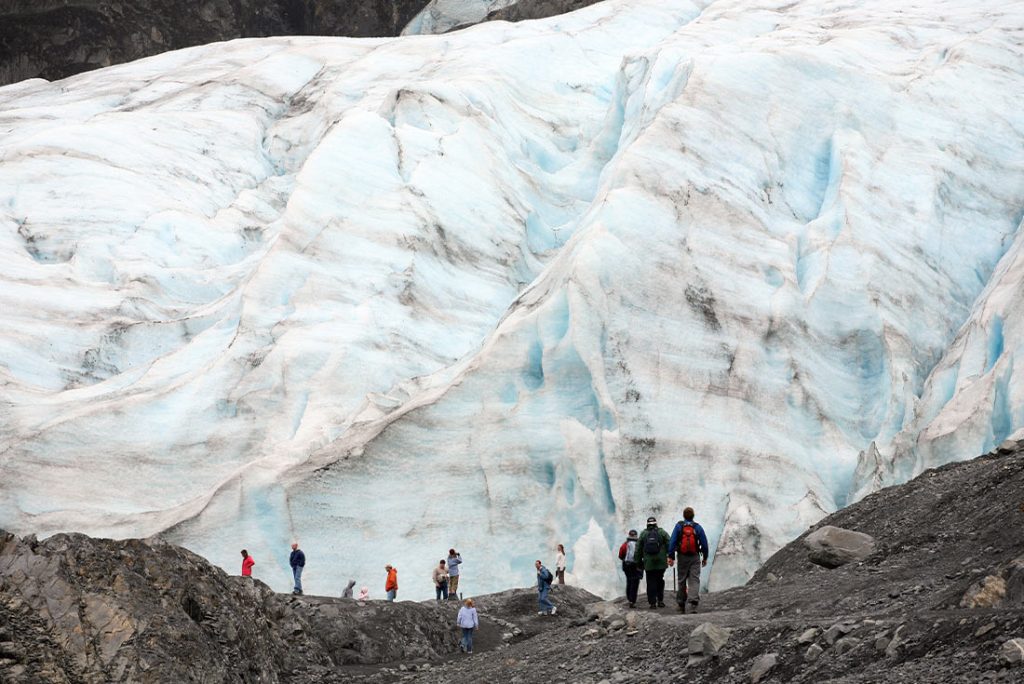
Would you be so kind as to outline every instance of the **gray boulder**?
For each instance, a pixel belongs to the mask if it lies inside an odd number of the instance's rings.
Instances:
[[[1020,638],[1014,638],[1004,643],[1000,652],[1000,657],[1003,662],[1010,665],[1018,665],[1024,662],[1024,639]]]
[[[757,684],[775,667],[778,659],[776,653],[771,653],[762,655],[755,659],[749,674],[751,683]]]
[[[851,562],[863,560],[872,554],[876,545],[873,537],[863,533],[832,526],[824,526],[806,536],[803,542],[809,552],[808,557],[811,562],[827,568],[836,568]]]
[[[732,630],[710,623],[702,623],[691,632],[688,642],[689,664],[695,664],[701,662],[710,657],[716,657],[721,649],[729,639]]]

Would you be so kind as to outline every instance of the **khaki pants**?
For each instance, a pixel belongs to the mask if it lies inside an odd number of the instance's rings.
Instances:
[[[450,576],[448,589],[449,597],[453,597],[456,599],[458,598],[458,594],[459,574],[454,576]]]
[[[691,604],[697,604],[699,600],[701,559],[699,554],[677,554],[677,603],[683,607],[688,600]]]

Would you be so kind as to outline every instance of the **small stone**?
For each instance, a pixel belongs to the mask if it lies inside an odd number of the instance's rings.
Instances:
[[[797,642],[802,645],[807,644],[813,642],[819,632],[818,628],[809,628],[799,635]]]
[[[997,627],[996,626],[995,622],[991,622],[978,628],[975,633],[975,637],[981,637],[990,632]]]
[[[892,640],[887,634],[883,633],[883,634],[877,636],[874,641],[874,646],[877,651],[881,652],[885,652]]]
[[[622,619],[616,619],[609,624],[609,629],[613,631],[617,631],[623,629],[626,625],[626,621]]]
[[[856,649],[860,644],[860,640],[852,637],[844,637],[836,642],[834,647],[838,655],[844,655]]]
[[[1009,665],[1018,665],[1024,662],[1024,638],[1014,638],[1004,643],[1000,651],[1000,657],[1003,662]]]
[[[824,649],[817,644],[811,644],[808,648],[804,655],[804,659],[808,662],[812,662],[816,661],[819,656],[823,653]]]
[[[776,666],[778,660],[776,653],[771,653],[762,655],[755,659],[749,674],[751,683],[756,684]]]
[[[824,637],[825,641],[830,645],[832,645],[841,637],[853,631],[856,626],[850,623],[837,623],[831,627],[825,632]]]

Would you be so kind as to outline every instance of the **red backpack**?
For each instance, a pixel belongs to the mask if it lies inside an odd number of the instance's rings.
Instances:
[[[691,522],[683,522],[680,538],[679,549],[679,554],[694,554],[698,553],[699,546],[695,529]]]

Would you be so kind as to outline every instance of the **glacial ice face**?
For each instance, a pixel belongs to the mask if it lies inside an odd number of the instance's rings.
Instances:
[[[683,2],[610,0],[558,19],[393,40],[265,39],[194,48],[49,84],[33,82],[0,89],[0,231],[3,401],[0,524],[17,532],[162,533],[232,570],[243,545],[256,555],[258,575],[285,590],[287,542],[298,537],[311,559],[304,579],[312,592],[338,592],[350,575],[369,585],[389,560],[399,567],[404,597],[426,597],[429,570],[451,545],[463,550],[470,593],[530,582],[533,558],[551,559],[556,542],[566,543],[574,582],[609,593],[617,583],[613,546],[652,512],[669,528],[686,504],[695,506],[714,547],[710,587],[741,583],[769,554],[858,490],[905,477],[917,461],[968,457],[954,437],[960,424],[936,415],[972,415],[975,442],[1024,426],[1021,397],[1006,373],[1020,343],[1020,219],[1024,196],[1023,11],[995,2]],[[932,448],[889,460],[887,446],[920,437]],[[955,356],[972,369],[955,377],[955,407],[941,378]]]
[[[489,13],[513,4],[517,0],[431,0],[402,31],[403,35],[435,34],[444,33],[461,26],[468,26],[485,20]]]

